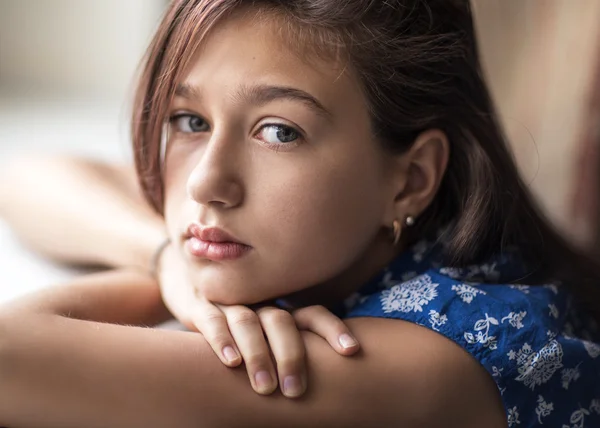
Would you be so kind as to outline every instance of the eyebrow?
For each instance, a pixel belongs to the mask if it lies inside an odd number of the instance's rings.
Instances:
[[[302,90],[296,88],[284,86],[260,85],[254,85],[252,86],[243,86],[237,89],[232,97],[235,102],[260,106],[279,99],[285,99],[303,103],[317,114],[325,117],[330,120],[333,115],[320,101],[310,94]],[[197,87],[186,83],[178,84],[174,95],[193,101],[197,101],[202,99],[201,90]]]

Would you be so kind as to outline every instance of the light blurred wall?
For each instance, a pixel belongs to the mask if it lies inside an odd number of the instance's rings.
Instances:
[[[600,0],[473,0],[484,68],[517,160],[525,178],[546,209],[549,216],[568,235],[582,243],[587,243],[596,225],[579,221],[573,217],[572,197],[575,191],[579,156],[589,116],[588,112],[600,58]]]
[[[144,51],[166,2],[162,0],[0,0],[0,90],[16,92],[21,96],[31,93],[55,94],[99,97],[121,97],[130,90],[132,80],[139,60]]]

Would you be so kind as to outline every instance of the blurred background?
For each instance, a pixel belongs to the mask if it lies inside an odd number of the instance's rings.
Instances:
[[[11,152],[27,150],[55,152],[61,151],[111,159],[128,157],[127,135],[129,108],[136,69],[168,0],[0,0],[0,158],[5,159]]]
[[[600,132],[600,0],[473,0],[484,68],[510,142],[524,177],[550,217],[569,237],[584,245],[597,246],[599,239],[597,197],[600,193],[598,176]],[[26,151],[55,153],[64,152],[120,161],[131,160],[128,133],[129,108],[136,68],[167,1],[157,0],[0,0],[0,161],[9,161],[12,153]]]

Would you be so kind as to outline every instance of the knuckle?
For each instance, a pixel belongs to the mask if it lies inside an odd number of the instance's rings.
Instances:
[[[219,311],[208,311],[203,314],[204,321],[212,324],[221,323],[225,320],[225,318],[224,314]]]
[[[314,305],[299,309],[294,312],[294,316],[305,319],[307,318],[318,317],[322,316],[328,312],[328,311],[324,306],[320,305]]]
[[[220,331],[221,332],[216,332],[211,335],[205,336],[206,339],[212,344],[218,347],[223,347],[232,343],[233,342],[230,335],[227,333]]]
[[[254,325],[258,323],[258,316],[254,312],[249,309],[240,310],[231,316],[231,322],[236,325],[243,326]]]
[[[270,361],[270,357],[266,353],[260,352],[254,352],[244,356],[244,360],[247,366],[255,368],[263,368],[267,367]]]
[[[265,306],[258,308],[255,312],[259,315],[270,312],[271,311],[282,310],[278,308],[273,306]]]
[[[303,366],[305,362],[305,357],[303,353],[301,353],[295,356],[286,356],[276,360],[277,368],[280,372],[292,373],[301,371]]]
[[[315,312],[316,313],[320,313],[320,314],[324,313],[328,313],[329,311],[325,306],[321,305],[314,305],[307,308]]]
[[[261,322],[268,324],[283,324],[290,325],[294,323],[293,317],[287,311],[279,309],[272,309],[274,310],[264,311],[260,315]]]

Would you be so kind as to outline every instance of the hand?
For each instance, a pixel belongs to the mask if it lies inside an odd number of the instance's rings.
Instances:
[[[299,330],[308,330],[322,337],[341,355],[353,355],[359,348],[358,344],[342,321],[322,306],[312,306],[296,310],[292,313],[276,307],[266,306],[255,311],[245,306],[228,306],[216,305],[198,297],[192,320],[195,326],[204,336],[223,363],[231,367],[237,366],[244,360],[253,389],[258,393],[267,395],[273,392],[279,383],[282,392],[286,397],[295,398],[302,395],[307,387],[304,344]],[[273,362],[274,358],[276,365],[276,371]]]
[[[201,332],[221,361],[229,367],[237,367],[244,361],[253,389],[260,394],[271,394],[280,384],[283,395],[292,398],[302,395],[307,388],[304,345],[299,330],[308,330],[322,337],[341,355],[351,355],[357,352],[360,347],[343,321],[321,306],[311,306],[290,312],[268,305],[255,311],[244,306],[228,306],[216,305],[197,295],[193,286],[187,277],[185,263],[170,245],[162,254],[159,272],[159,278],[164,302],[174,316],[189,329]],[[277,366],[275,371],[271,351]]]

